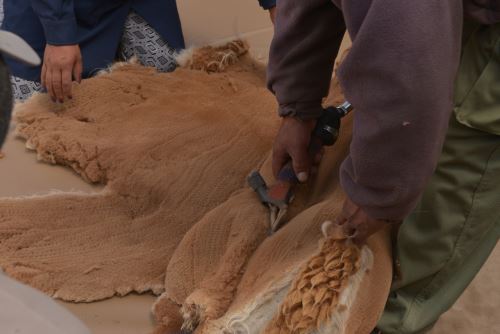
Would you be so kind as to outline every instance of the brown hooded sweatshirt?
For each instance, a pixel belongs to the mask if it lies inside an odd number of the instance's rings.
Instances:
[[[373,218],[397,220],[405,218],[414,207],[437,163],[452,109],[454,79],[459,65],[462,27],[464,14],[484,24],[500,22],[500,0],[278,0],[275,35],[271,48],[268,75],[268,85],[279,101],[281,116],[295,116],[302,119],[317,118],[322,111],[321,102],[328,92],[334,61],[346,28],[353,42],[351,51],[337,72],[347,100],[355,106],[353,135],[350,154],[341,167],[341,184],[350,198]]]

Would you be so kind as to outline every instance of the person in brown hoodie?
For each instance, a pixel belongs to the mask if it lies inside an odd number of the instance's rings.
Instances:
[[[339,223],[356,230],[356,241],[362,242],[386,223],[401,222],[395,246],[396,278],[378,329],[383,333],[422,333],[432,326],[457,299],[479,270],[497,243],[500,233],[500,127],[500,0],[425,0],[411,1],[389,0],[278,0],[275,33],[271,48],[268,71],[268,87],[277,97],[282,124],[274,141],[273,168],[275,173],[291,158],[298,180],[307,182],[312,161],[306,152],[316,120],[322,113],[322,100],[327,95],[334,63],[343,35],[347,29],[352,41],[352,48],[337,73],[346,98],[355,107],[353,135],[349,156],[343,163],[340,174],[342,186],[348,197]]]

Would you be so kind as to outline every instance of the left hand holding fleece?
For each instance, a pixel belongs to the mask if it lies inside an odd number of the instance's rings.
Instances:
[[[337,224],[343,226],[344,230],[348,235],[352,236],[355,243],[361,245],[365,243],[368,238],[388,224],[387,221],[375,219],[370,217],[358,206],[348,198],[344,202],[341,214],[337,219]]]

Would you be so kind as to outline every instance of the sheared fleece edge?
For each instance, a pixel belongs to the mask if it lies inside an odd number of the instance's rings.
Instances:
[[[228,313],[223,317],[214,321],[209,327],[206,333],[213,334],[217,333],[232,334],[257,334],[266,328],[267,324],[272,320],[279,307],[286,296],[289,289],[293,281],[302,265],[298,265],[294,270],[288,272],[283,279],[270,285],[266,290],[251,301],[242,309]]]
[[[67,191],[55,189],[51,189],[46,192],[27,195],[23,195],[8,197],[0,197],[1,201],[13,201],[11,202],[19,201],[23,201],[29,199],[37,199],[54,197],[58,197],[62,195],[66,196],[71,195],[71,196],[88,197],[93,197],[97,195],[102,195],[104,196],[112,192],[105,188],[102,190],[98,190],[94,192],[87,192],[79,190],[71,190]]]
[[[212,334],[220,333],[229,334],[258,334],[262,332],[273,318],[287,294],[293,281],[302,265],[301,263],[292,271],[288,272],[285,278],[273,284],[264,292],[260,294],[244,308],[240,310],[234,311],[215,321],[207,328],[207,333]],[[342,312],[335,312],[331,317],[331,321],[318,330],[312,332],[309,334],[340,334],[344,333],[351,311],[352,306],[355,300],[365,274],[373,267],[373,252],[366,246],[361,249],[361,260],[359,270],[349,280],[349,284],[347,288],[340,293],[339,305],[346,306],[346,311]]]
[[[345,305],[347,308],[345,312],[336,312],[331,315],[331,321],[317,331],[310,334],[325,334],[344,333],[347,326],[347,322],[351,314],[352,308],[364,277],[371,269],[373,267],[374,259],[372,251],[366,246],[364,246],[361,251],[360,268],[354,275],[350,277],[348,288],[341,292],[338,305]]]

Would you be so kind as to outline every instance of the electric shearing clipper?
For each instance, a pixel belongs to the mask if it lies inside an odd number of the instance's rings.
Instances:
[[[294,172],[291,160],[280,170],[276,182],[270,186],[266,185],[265,181],[258,171],[252,172],[248,178],[248,183],[257,194],[261,202],[270,208],[270,234],[274,233],[283,225],[283,221],[289,205],[293,200],[293,187],[299,182]],[[311,157],[315,157],[320,151],[323,146],[332,146],[336,141],[339,134],[341,119],[351,111],[353,106],[347,101],[337,107],[328,107],[324,109],[323,115],[319,118],[315,127],[309,148],[309,153]]]

